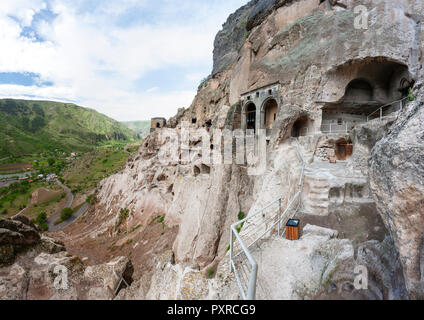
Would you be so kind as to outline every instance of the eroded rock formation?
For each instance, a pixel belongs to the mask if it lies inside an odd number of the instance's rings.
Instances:
[[[407,286],[412,298],[424,298],[423,268],[424,268],[423,254],[424,206],[424,111],[424,93],[421,81],[416,85],[414,93],[416,98],[399,117],[391,127],[389,132],[385,137],[378,141],[372,152],[372,158],[370,162],[370,170],[371,186],[380,212],[389,229],[398,249],[402,263]]]
[[[191,106],[167,121],[167,127],[179,129],[188,122],[192,135],[188,144],[193,161],[161,163],[162,147],[167,144],[165,129],[156,130],[147,137],[137,155],[131,158],[123,171],[102,181],[96,193],[97,204],[87,215],[54,237],[62,239],[71,251],[87,257],[91,264],[101,264],[120,257],[121,251],[130,256],[134,268],[133,283],[118,294],[119,299],[167,299],[241,298],[233,274],[229,274],[228,255],[230,225],[238,220],[239,212],[251,215],[281,196],[283,209],[297,191],[303,164],[297,151],[305,163],[302,205],[297,213],[306,228],[299,242],[291,242],[271,234],[255,254],[259,262],[273,270],[290,270],[279,276],[279,286],[267,286],[270,280],[260,276],[260,284],[267,289],[257,298],[290,299],[316,298],[401,299],[422,297],[423,171],[420,85],[416,85],[416,102],[407,104],[408,88],[421,77],[423,44],[422,19],[424,12],[422,1],[392,0],[388,1],[368,0],[363,3],[368,10],[368,29],[355,28],[357,1],[281,0],[259,1],[253,0],[230,16],[215,40],[213,73],[201,86]],[[213,135],[213,129],[245,129],[267,129],[266,169],[263,175],[249,175],[247,166],[234,164],[213,165],[202,163],[202,140],[194,131],[201,128]],[[356,265],[366,265],[370,275],[370,288],[365,291],[353,290]],[[389,108],[389,116],[368,119],[371,112],[400,99],[406,109],[400,112],[395,105]],[[244,237],[249,227],[264,226],[265,217],[259,215],[253,222],[246,224],[240,234]],[[104,285],[88,294],[92,298],[105,296]],[[278,109],[271,125],[266,102]],[[282,246],[290,260],[275,255]],[[294,285],[300,278],[301,288]],[[255,101],[263,101],[263,105],[255,105]],[[296,279],[297,270],[304,270]]]

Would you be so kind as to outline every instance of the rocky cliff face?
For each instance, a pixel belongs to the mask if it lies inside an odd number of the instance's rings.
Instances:
[[[121,276],[128,282],[131,283],[133,268],[129,259],[125,257],[119,257],[103,265],[86,266],[81,259],[68,253],[63,243],[41,234],[39,229],[27,218],[22,215],[17,215],[9,219],[0,219],[0,300],[38,300],[42,299],[63,300],[91,299],[111,299],[115,297],[114,290],[118,292]]]
[[[400,98],[397,84],[404,80],[411,82],[420,78],[422,43],[421,18],[424,11],[421,1],[364,1],[369,12],[367,29],[354,28],[356,1],[299,0],[295,1],[253,0],[230,16],[215,40],[214,69],[208,80],[201,85],[192,105],[168,121],[168,127],[180,129],[185,120],[193,132],[189,145],[192,151],[192,162],[186,163],[180,161],[164,164],[160,162],[161,149],[167,142],[158,130],[147,137],[138,154],[129,160],[123,171],[102,181],[97,190],[97,204],[85,217],[56,236],[64,241],[71,252],[86,256],[91,264],[100,264],[119,257],[123,251],[134,264],[133,285],[119,294],[118,298],[165,298],[192,299],[213,298],[226,299],[239,297],[233,274],[228,273],[229,228],[238,218],[238,212],[252,214],[277,198],[283,197],[285,207],[295,192],[303,166],[296,151],[297,142],[307,166],[303,199],[308,205],[302,209],[302,220],[338,231],[340,240],[328,235],[338,233],[309,227],[298,244],[285,243],[287,254],[301,265],[302,288],[295,287],[295,278],[280,278],[293,286],[267,289],[272,298],[329,298],[404,299],[408,297],[404,283],[404,276],[410,296],[416,297],[420,295],[422,228],[422,159],[419,99],[393,124],[396,118],[368,123],[347,134],[319,134],[325,110],[344,102],[347,86],[356,79],[369,79],[375,92],[375,104],[383,104]],[[269,129],[266,171],[260,176],[249,175],[246,166],[233,164],[209,165],[201,162],[201,140],[193,130],[202,128],[212,134],[214,129],[237,129],[242,128],[247,96],[255,97],[257,89],[277,83],[278,87],[275,97],[278,109],[273,127]],[[342,139],[354,141],[353,157],[338,166],[330,167],[321,160],[334,155],[336,141]],[[367,265],[373,280],[370,290],[360,294],[352,293],[355,264]],[[300,118],[312,135],[292,140],[293,128]],[[263,259],[272,259],[276,243],[283,243],[283,238],[263,245]],[[287,268],[295,273],[297,265],[281,258],[275,270]],[[212,272],[215,279],[206,279]],[[385,225],[375,209],[376,205]]]
[[[416,98],[391,127],[387,135],[379,141],[373,149],[370,164],[370,170],[371,186],[380,212],[397,246],[404,269],[404,274],[409,292],[413,298],[424,299],[423,273],[424,267],[423,255],[424,201],[424,121],[424,96],[423,85],[421,81],[416,85],[414,93]]]

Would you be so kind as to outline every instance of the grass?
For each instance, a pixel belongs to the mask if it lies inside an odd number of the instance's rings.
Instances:
[[[63,191],[59,193],[59,194],[52,198],[48,201],[36,204],[29,205],[25,211],[25,215],[29,217],[36,217],[43,212],[46,212],[48,217],[49,216],[56,213],[59,209],[59,205],[64,198],[66,197],[66,193],[61,189],[57,189]],[[50,190],[54,188],[61,188],[54,184],[50,185],[49,186],[46,182],[44,186],[44,187],[50,189]]]
[[[141,224],[140,224],[136,226],[131,229],[128,233],[129,234],[133,233],[135,231],[141,227]]]
[[[123,168],[130,154],[122,150],[118,150],[110,148],[103,148],[83,155],[77,159],[67,168],[63,172],[63,177],[67,186],[71,189],[73,193],[85,192],[91,190],[96,187],[101,180],[119,171]]]
[[[165,230],[166,226],[164,220],[165,217],[163,216],[157,216],[152,219],[152,223],[156,222],[162,225],[162,229]],[[165,231],[164,231],[160,234],[163,235],[164,235]]]
[[[95,195],[96,194],[92,194],[88,196],[86,200],[86,203],[93,205],[96,203],[97,203],[97,199]]]
[[[4,188],[0,188],[0,207],[2,210],[2,214],[6,209],[7,213],[2,215],[13,215],[17,213],[23,209],[30,204],[33,192],[37,189],[46,185],[42,183],[36,183],[30,184],[27,182],[18,182]]]

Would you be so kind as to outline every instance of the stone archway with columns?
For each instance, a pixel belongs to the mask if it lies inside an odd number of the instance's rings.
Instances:
[[[255,118],[255,128],[256,132],[260,129],[272,128],[272,124],[270,127],[270,123],[274,119],[274,115],[272,115],[267,119],[266,111],[269,104],[273,104],[275,101],[277,112],[275,118],[278,114],[278,112],[280,105],[280,100],[279,89],[280,85],[278,82],[241,94],[242,111],[241,120],[241,127],[243,130],[247,129],[247,122],[249,118],[249,114],[251,113],[251,106],[254,105],[256,109]]]

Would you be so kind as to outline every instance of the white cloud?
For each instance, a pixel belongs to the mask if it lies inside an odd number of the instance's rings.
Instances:
[[[41,75],[42,81],[50,81],[55,84],[51,87],[27,87],[12,85],[0,85],[0,97],[21,97],[25,95],[32,95],[38,98],[72,100],[82,105],[94,108],[119,120],[147,119],[154,116],[163,116],[168,117],[174,115],[179,107],[188,107],[194,97],[196,88],[191,87],[178,91],[172,89],[165,91],[153,86],[147,90],[134,90],[135,81],[156,70],[168,70],[172,73],[174,68],[183,68],[187,70],[185,80],[195,83],[207,75],[194,71],[211,67],[214,36],[229,13],[245,2],[241,0],[216,0],[213,4],[191,0],[183,0],[178,2],[164,1],[157,20],[146,24],[142,15],[138,21],[124,27],[116,24],[116,18],[128,11],[137,9],[141,12],[159,4],[152,1],[125,0],[101,2],[97,8],[89,11],[84,7],[85,1],[50,0],[49,7],[58,16],[52,23],[40,22],[36,27],[36,31],[46,42],[37,42],[21,36],[22,27],[31,25],[35,13],[48,7],[45,0],[9,0],[0,2],[0,46],[8,50],[0,50],[0,72],[32,72]],[[189,13],[190,20],[179,19],[178,14]],[[18,17],[20,23],[9,17]]]
[[[148,89],[145,91],[148,93],[154,92],[159,90],[159,87],[153,87]]]

